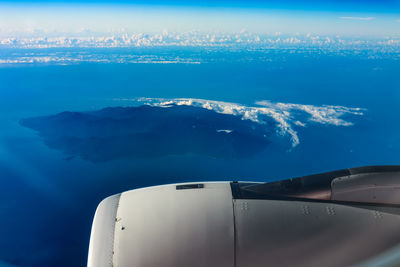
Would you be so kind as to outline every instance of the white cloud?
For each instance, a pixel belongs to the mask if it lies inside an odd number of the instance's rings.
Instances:
[[[306,124],[300,121],[295,121],[294,124],[298,126],[305,127],[306,127]]]
[[[161,98],[138,98],[134,99],[114,99],[120,101],[130,101],[142,103],[153,106],[163,107],[167,108],[173,105],[183,105],[199,107],[214,111],[218,113],[235,115],[240,117],[244,120],[249,120],[261,124],[265,124],[267,118],[273,119],[277,125],[277,134],[283,136],[289,136],[293,147],[297,146],[300,142],[299,138],[294,126],[301,127],[306,127],[307,122],[338,126],[350,126],[354,124],[341,118],[345,115],[363,115],[364,108],[353,108],[341,106],[332,106],[326,105],[320,106],[306,105],[287,103],[274,103],[266,100],[256,102],[254,106],[246,106],[241,104],[228,102],[201,99],[185,98],[165,99]]]
[[[167,58],[158,56],[130,56],[120,57],[116,58],[111,56],[107,57],[103,57],[103,55],[87,55],[75,54],[77,55],[62,56],[64,55],[40,56],[25,55],[19,56],[15,56],[11,58],[0,59],[0,65],[3,64],[55,64],[62,65],[75,64],[84,62],[89,63],[129,63],[152,64],[201,64],[201,62],[197,60],[188,59],[176,57],[171,57]]]
[[[344,16],[346,17],[338,17],[341,19],[348,20],[352,20],[367,21],[373,20],[376,18],[374,17],[350,17],[352,16],[348,17]]]
[[[228,134],[232,132],[234,130],[224,129],[215,130],[218,132],[223,132],[228,133]]]
[[[340,117],[346,114],[359,115],[363,115],[363,109],[359,108],[352,108],[341,106],[331,106],[325,105],[321,106],[305,105],[286,103],[272,103],[268,101],[258,101],[256,104],[273,108],[277,108],[281,110],[289,113],[294,110],[302,111],[306,113],[310,116],[308,120],[314,122],[322,124],[328,124],[338,126],[351,126],[352,123],[339,118]],[[301,121],[298,122],[302,123]]]
[[[288,44],[300,47],[312,45],[313,46],[317,45],[325,47],[336,48],[345,45],[354,45],[356,41],[360,45],[372,45],[377,44],[375,39],[360,37],[348,39],[335,35],[304,34],[288,35],[279,35],[244,33],[222,33],[193,31],[185,32],[151,33],[123,33],[99,34],[90,32],[76,36],[55,34],[51,35],[43,33],[34,36],[24,37],[11,33],[2,35],[0,26],[0,47],[11,48],[73,48],[128,48],[151,47],[174,47],[178,46],[187,47],[203,47],[208,48],[212,47],[219,48],[223,47],[228,48],[234,47],[239,48],[245,45],[253,45],[259,48],[273,48],[277,46],[287,46]],[[341,17],[341,19],[364,20],[370,20],[374,18],[370,17]],[[392,38],[398,38],[396,34]],[[377,38],[381,41],[385,39]]]

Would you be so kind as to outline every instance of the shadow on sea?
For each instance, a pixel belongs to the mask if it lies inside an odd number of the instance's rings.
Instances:
[[[137,107],[109,107],[97,111],[81,112],[71,112],[67,111],[54,115],[24,119],[20,121],[21,125],[36,131],[48,147],[62,151],[66,155],[66,159],[77,157],[93,162],[103,162],[126,157],[145,158],[173,155],[195,154],[217,158],[232,159],[251,157],[261,152],[268,146],[275,124],[272,120],[260,124],[229,114],[223,114],[203,108],[198,107],[173,105],[168,107],[157,107],[144,105]]]

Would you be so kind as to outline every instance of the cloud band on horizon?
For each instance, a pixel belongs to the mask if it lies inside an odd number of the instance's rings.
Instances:
[[[340,19],[349,20],[353,20],[366,21],[370,21],[376,19],[375,17],[339,17]]]

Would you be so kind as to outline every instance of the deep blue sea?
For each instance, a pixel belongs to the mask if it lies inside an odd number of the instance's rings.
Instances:
[[[93,63],[83,62],[71,64],[1,64],[0,72],[0,260],[16,266],[85,266],[91,225],[97,204],[107,196],[135,188],[160,184],[191,181],[237,180],[268,181],[358,166],[400,164],[400,56],[371,58],[351,51],[347,53],[324,53],[276,52],[206,51],[189,48],[178,55],[182,57],[194,57],[201,64],[181,63]],[[291,103],[319,107],[326,105],[362,108],[362,115],[345,114],[340,118],[352,124],[347,126],[310,122],[295,110],[289,115],[295,122],[298,115],[307,123],[306,127],[293,125],[300,141],[296,147],[275,143],[274,138],[268,139],[268,145],[261,152],[232,156],[193,149],[171,153],[167,150],[157,154],[151,151],[133,156],[128,155],[96,160],[82,155],[82,147],[66,152],[65,144],[51,143],[52,135],[21,125],[21,120],[41,116],[50,116],[66,111],[71,111],[89,114],[107,107],[121,107],[139,106],[136,102],[127,100],[141,97],[173,99],[178,98],[190,98],[235,103],[245,107],[253,107],[257,101],[267,100],[273,103]],[[63,131],[62,122],[56,126],[50,124],[51,134],[60,135]],[[147,53],[168,55],[177,51],[146,51]],[[237,146],[238,139],[247,141],[253,136],[227,140]],[[11,57],[15,51],[3,50],[0,55]],[[171,130],[185,134],[180,124]],[[140,53],[136,51],[113,51],[113,53]],[[199,142],[210,143],[207,139],[192,139]],[[101,152],[107,156],[110,151],[104,148]],[[192,140],[190,135],[193,131],[186,134],[187,140]],[[179,118],[187,116],[179,110]],[[273,136],[275,129],[267,129]],[[92,53],[109,53],[97,50]],[[248,147],[247,143],[239,147]]]

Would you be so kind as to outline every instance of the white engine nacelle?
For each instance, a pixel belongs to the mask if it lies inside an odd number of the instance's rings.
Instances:
[[[192,267],[198,266],[211,267],[291,266],[346,266],[360,264],[383,264],[388,257],[399,264],[398,250],[394,247],[400,243],[400,210],[399,206],[400,192],[400,168],[396,166],[356,168],[268,183],[213,182],[201,183],[174,184],[133,190],[106,198],[98,206],[93,223],[89,250],[88,267],[160,266],[167,267],[173,266]]]

